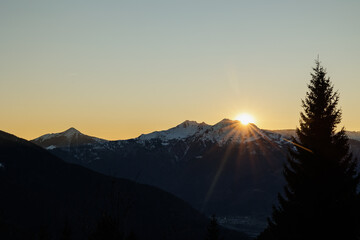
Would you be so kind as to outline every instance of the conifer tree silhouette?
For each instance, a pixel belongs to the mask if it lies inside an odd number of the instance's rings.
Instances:
[[[337,107],[339,100],[339,93],[333,91],[333,86],[328,77],[326,71],[317,60],[312,74],[306,97],[302,102],[303,112],[300,113],[300,127],[296,129],[297,139],[293,138],[294,148],[290,148],[288,160],[284,167],[284,176],[287,183],[284,189],[284,194],[278,194],[278,205],[273,207],[272,217],[268,222],[268,227],[258,236],[259,240],[275,239],[279,240],[284,239],[359,239],[359,197],[357,193],[357,187],[359,183],[359,176],[356,171],[357,162],[349,151],[348,139],[343,128],[336,133],[337,126],[341,121],[341,110]]]
[[[104,214],[101,218],[97,224],[95,231],[89,236],[89,240],[119,240],[123,238],[123,233],[120,231],[118,223],[113,217],[107,214]]]
[[[69,240],[71,239],[72,231],[71,227],[69,223],[68,219],[65,219],[64,226],[61,233],[60,238],[60,240]]]
[[[220,240],[221,238],[219,236],[219,226],[216,218],[215,215],[212,215],[210,222],[207,229],[207,235],[205,239],[208,240]]]

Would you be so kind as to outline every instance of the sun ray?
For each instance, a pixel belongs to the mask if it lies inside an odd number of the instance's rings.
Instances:
[[[272,150],[268,148],[280,149],[280,146],[276,143],[264,132],[252,124],[242,125],[237,122],[228,126],[227,125],[228,132],[225,134],[224,139],[238,138],[240,137],[241,144],[237,145],[230,144],[225,150],[223,155],[220,160],[219,166],[211,182],[203,202],[202,211],[204,211],[214,191],[224,169],[229,161],[229,157],[234,149],[238,146],[238,157],[236,157],[236,161],[239,160],[239,156],[245,153],[250,153],[258,148],[264,154]],[[253,176],[256,176],[257,172],[257,156],[248,155],[248,159],[251,165],[251,171],[253,171]],[[255,138],[254,141],[246,142],[242,142],[242,139],[253,136],[259,136],[259,139]],[[283,138],[286,141],[310,152],[312,151],[291,141]],[[240,161],[236,163],[237,168],[242,166]],[[270,159],[266,159],[269,165],[273,164]],[[283,151],[279,151],[283,154],[286,155]]]
[[[225,151],[224,156],[221,158],[220,165],[210,185],[204,200],[203,204],[202,211],[204,211],[207,204],[212,195],[218,181],[226,164],[228,160],[228,156],[229,156],[234,147],[234,145],[230,145]],[[234,122],[234,123],[226,127],[230,129],[230,131],[226,134],[224,138],[226,139],[230,139],[232,137],[237,137],[241,134],[241,140],[244,136],[252,134],[250,129],[253,127],[249,124],[250,128],[245,127],[238,124],[238,123]],[[240,143],[240,147],[244,146]]]

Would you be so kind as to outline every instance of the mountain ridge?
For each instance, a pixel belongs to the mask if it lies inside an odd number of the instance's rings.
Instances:
[[[289,144],[278,134],[262,130],[253,124],[243,125],[238,121],[225,119],[211,126],[193,121],[186,121],[168,130],[150,133],[149,135],[142,135],[135,139],[89,143],[48,149],[52,153],[68,162],[78,164],[104,174],[134,180],[157,187],[169,192],[191,204],[195,208],[209,215],[215,213],[219,216],[227,216],[231,215],[240,216],[246,215],[263,216],[276,198],[273,190],[281,179],[278,173],[286,156],[285,152]],[[247,233],[253,236],[264,228],[267,219],[261,216],[261,223],[256,226],[257,230],[252,233],[252,225]],[[248,224],[248,220],[243,221],[235,228],[242,229]]]
[[[195,121],[186,120],[174,127],[166,130],[156,131],[146,134],[141,134],[139,137],[122,140],[107,140],[95,137],[92,137],[84,134],[74,128],[70,128],[64,132],[47,134],[41,136],[30,141],[45,148],[53,149],[57,147],[62,147],[69,146],[72,144],[89,144],[97,142],[100,143],[108,142],[137,141],[147,141],[155,139],[159,139],[165,142],[173,140],[182,140],[193,137],[205,141],[209,141],[216,142],[221,145],[229,141],[239,143],[245,140],[254,140],[267,134],[270,131],[266,130],[263,132],[254,124],[243,125],[237,120],[231,120],[226,118],[213,125],[206,124],[205,122],[199,123]],[[82,138],[82,141],[74,141],[75,137]],[[246,137],[252,137],[255,139],[246,139]]]
[[[87,239],[94,231],[96,224],[104,214],[115,214],[119,221],[122,231],[127,235],[134,231],[138,239],[158,239],[158,236],[165,236],[171,239],[190,239],[194,236],[200,238],[205,235],[208,220],[184,201],[168,193],[156,188],[124,179],[115,178],[94,172],[81,166],[67,163],[40,147],[16,136],[0,131],[0,157],[2,166],[0,170],[0,187],[2,194],[0,201],[1,224],[0,239],[35,239],[37,235],[44,233],[60,237],[65,221],[71,228],[72,239]],[[234,239],[240,237],[247,239],[243,234],[223,229],[223,233]],[[122,225],[123,220],[126,224]]]
[[[214,125],[210,125],[204,122],[199,123],[195,121],[191,120],[186,120],[179,124],[174,127],[164,130],[158,130],[148,133],[139,135],[138,137],[120,140],[109,140],[88,135],[84,134],[75,128],[71,127],[63,132],[45,134],[30,141],[35,143],[46,148],[46,147],[52,146],[46,141],[51,138],[59,137],[74,138],[74,136],[82,136],[87,137],[87,141],[80,141],[81,144],[84,144],[98,142],[111,142],[133,140],[148,140],[156,138],[163,140],[183,139],[194,135],[199,134],[211,129],[215,130],[222,129],[230,125],[243,125],[237,120],[232,120],[225,118]],[[290,138],[295,135],[295,129],[278,129],[274,130],[266,129],[260,129],[263,131],[270,133],[280,134],[284,137]],[[349,138],[355,140],[360,141],[360,131],[346,131]],[[255,124],[249,123],[246,127],[252,126],[252,128],[259,129]],[[58,146],[62,147],[65,145],[60,145]]]
[[[266,224],[266,218],[270,213],[272,205],[276,202],[278,192],[282,191],[284,183],[282,171],[288,153],[287,149],[293,145],[286,140],[291,139],[291,131],[279,132],[261,129],[252,124],[245,126],[234,120],[225,119],[213,125],[191,121],[185,121],[170,129],[161,131],[157,131],[127,140],[96,142],[48,149],[53,153],[66,161],[84,166],[93,170],[107,175],[132,179],[163,189],[190,203],[195,208],[207,214],[215,213],[228,219],[229,216],[238,216],[242,219],[256,219],[249,222],[240,220],[236,224],[242,223],[238,227],[242,229],[246,225],[251,229],[247,233],[252,235],[251,230],[258,234]],[[353,149],[360,149],[360,142],[352,139],[350,143]],[[360,151],[356,151],[355,156],[360,155]]]

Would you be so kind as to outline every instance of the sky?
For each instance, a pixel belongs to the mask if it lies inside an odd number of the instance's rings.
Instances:
[[[359,105],[360,79],[358,71],[360,64],[360,0],[333,1],[329,0],[277,1],[260,0],[216,1],[172,1],[70,0],[54,1],[0,0],[0,129],[26,139],[32,139],[47,133],[58,132],[74,127],[86,134],[112,140],[134,138],[144,133],[171,128],[186,120],[215,124],[225,118],[233,119],[239,114],[245,112],[253,116],[258,127],[265,129],[292,129],[298,127],[302,101],[305,97],[312,69],[318,56],[340,96],[339,106],[343,113],[342,125],[348,130],[360,131],[360,109]]]

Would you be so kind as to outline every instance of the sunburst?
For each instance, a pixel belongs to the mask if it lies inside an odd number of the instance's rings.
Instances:
[[[235,119],[239,121],[244,125],[248,125],[250,123],[255,123],[255,120],[253,116],[247,113],[242,113],[238,115]]]

